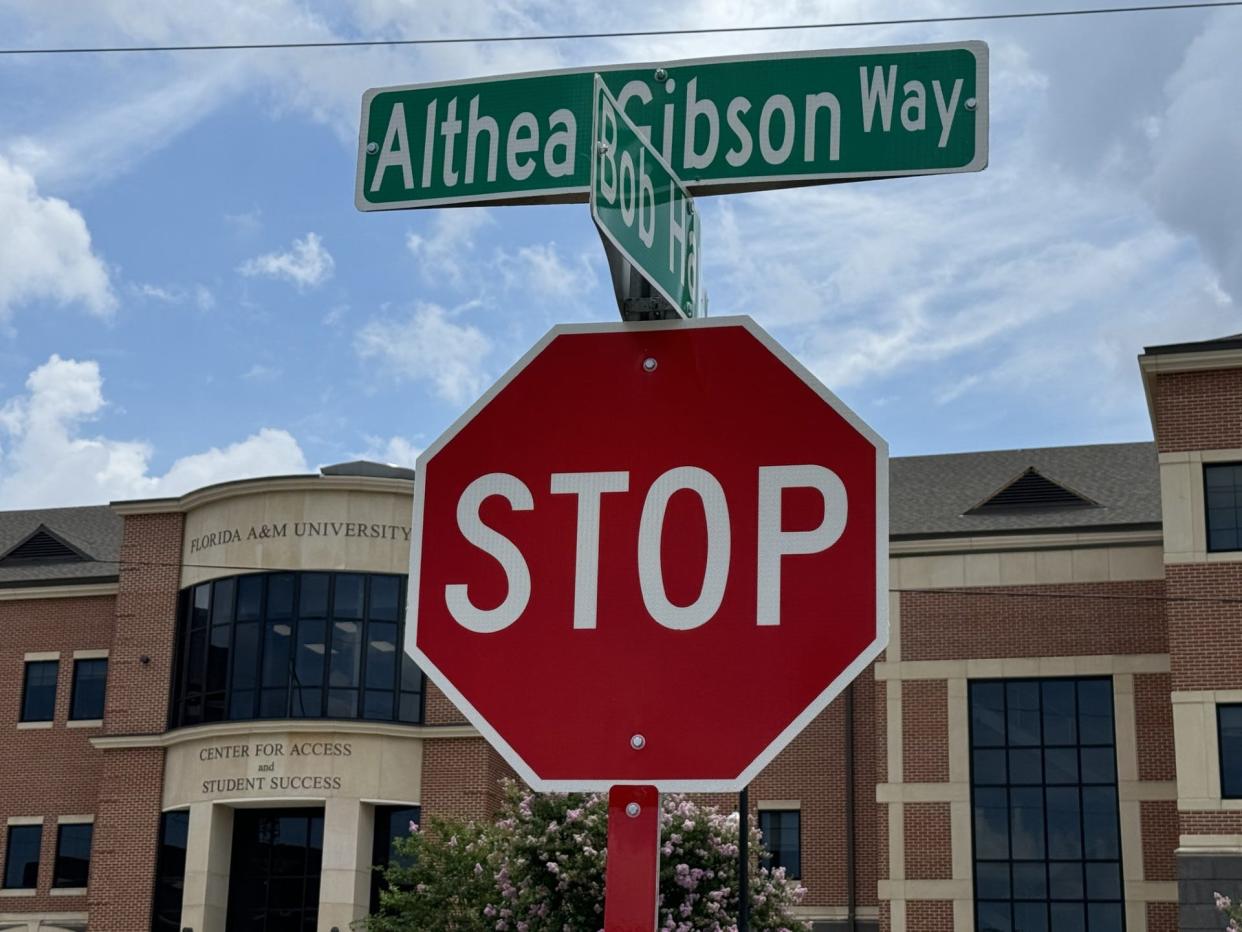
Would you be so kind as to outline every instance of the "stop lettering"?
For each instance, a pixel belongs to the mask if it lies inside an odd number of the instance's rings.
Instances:
[[[541,790],[602,789],[617,783],[652,783],[664,790],[735,790],[745,783],[883,649],[887,636],[887,451],[883,442],[748,318],[556,327],[420,458],[417,466],[406,649],[530,785]]]

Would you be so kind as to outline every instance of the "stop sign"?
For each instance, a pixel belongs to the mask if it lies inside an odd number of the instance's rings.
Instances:
[[[887,643],[887,446],[882,440],[749,318],[738,317],[672,322],[556,326],[420,457],[417,464],[406,649],[533,789],[586,791],[623,783],[653,784],[663,791],[734,791],[746,785]]]

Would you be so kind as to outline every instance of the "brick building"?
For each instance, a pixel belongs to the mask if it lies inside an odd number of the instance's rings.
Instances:
[[[748,794],[760,825],[809,891],[801,911],[820,929],[1188,931],[1220,928],[1210,894],[1242,888],[1242,336],[1202,343],[1150,348],[1139,358],[1156,442],[896,458],[891,468],[891,642],[885,654],[754,781]],[[198,489],[178,498],[0,514],[0,769],[0,930],[341,930],[369,910],[372,870],[411,819],[433,814],[487,817],[509,769],[401,652],[412,473],[356,462],[311,475],[255,479]]]

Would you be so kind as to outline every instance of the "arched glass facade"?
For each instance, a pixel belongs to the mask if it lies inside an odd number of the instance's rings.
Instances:
[[[312,572],[252,573],[216,580],[181,591],[169,727],[224,721],[302,718],[357,719],[411,723],[422,722],[423,675],[403,649],[406,577],[387,574]]]

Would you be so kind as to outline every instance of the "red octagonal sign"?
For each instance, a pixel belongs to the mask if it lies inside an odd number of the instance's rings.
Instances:
[[[540,790],[601,789],[620,783],[653,784],[664,791],[737,790],[750,781],[887,643],[887,445],[748,317],[649,323],[556,326],[418,459],[406,649],[533,788]]]

